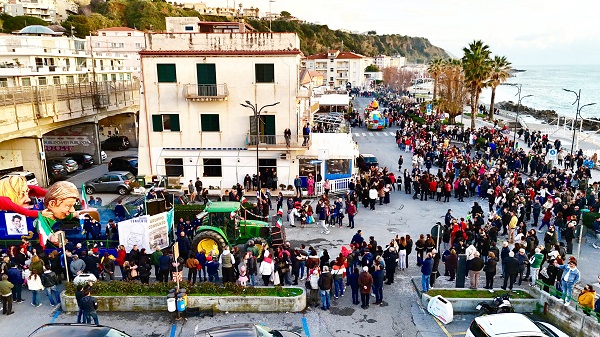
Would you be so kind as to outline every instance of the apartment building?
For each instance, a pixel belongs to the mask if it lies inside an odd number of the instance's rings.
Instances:
[[[205,33],[172,32],[146,34],[146,49],[140,52],[143,72],[142,77],[143,86],[140,108],[139,174],[175,176],[186,182],[200,176],[205,185],[226,188],[243,181],[246,174],[253,175],[259,170],[262,176],[269,176],[276,172],[277,184],[292,185],[294,176],[318,169],[326,177],[350,176],[356,148],[351,135],[313,134],[309,143],[303,144],[302,127],[313,120],[311,105],[310,82],[302,78],[300,42],[296,33]],[[289,128],[292,134],[288,146],[283,131]]]
[[[113,54],[119,56],[122,60],[119,66],[132,72],[135,78],[141,78],[141,66],[139,52],[144,46],[144,32],[127,27],[114,27],[96,30],[95,35],[86,37],[86,52],[89,53],[93,52],[101,54]]]
[[[345,88],[350,83],[352,87],[362,87],[365,83],[365,77],[364,75],[365,69],[371,62],[370,58],[364,56],[353,52],[342,52],[338,50],[330,50],[330,51],[317,54],[311,55],[306,58],[306,68],[310,71],[316,71],[323,75],[325,84],[332,88],[340,87]]]

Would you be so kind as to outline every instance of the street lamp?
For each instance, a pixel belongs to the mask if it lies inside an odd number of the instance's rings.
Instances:
[[[259,109],[257,104],[253,104],[248,100],[246,100],[245,103],[240,103],[241,106],[248,108],[252,110],[254,114],[256,127],[256,172],[257,176],[258,198],[260,199],[261,184],[260,180],[259,163],[259,151],[258,147],[259,141],[260,127],[259,129],[260,114],[264,108],[274,106],[279,104],[281,102],[277,102],[270,104],[265,105],[260,108]]]
[[[571,92],[575,94],[576,95],[576,99],[572,104],[573,106],[576,102],[577,104],[576,113],[576,117],[574,122],[573,125],[573,134],[571,150],[571,156],[573,156],[574,152],[575,141],[577,125],[577,121],[581,111],[584,107],[594,105],[597,103],[589,103],[582,106],[578,105],[580,104],[580,99],[581,89],[577,92],[563,88],[564,91]],[[574,160],[574,158],[571,159]]]
[[[519,90],[515,96],[519,95],[518,96],[518,100],[517,111],[515,119],[515,123],[513,139],[513,145],[516,150],[516,140],[517,128],[517,124],[521,124],[518,121],[522,99],[533,96],[534,95],[526,95],[522,97],[521,96],[521,89],[522,85],[520,84],[508,84],[515,87]]]

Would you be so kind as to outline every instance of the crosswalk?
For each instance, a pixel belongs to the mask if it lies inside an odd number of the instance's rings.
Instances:
[[[395,132],[383,131],[379,131],[375,132],[355,132],[353,133],[355,137],[395,137],[396,133]]]

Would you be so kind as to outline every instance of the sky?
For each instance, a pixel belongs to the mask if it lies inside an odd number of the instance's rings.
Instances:
[[[427,38],[434,45],[442,48],[457,58],[463,55],[462,49],[475,40],[481,40],[490,47],[493,55],[506,56],[514,67],[530,65],[559,65],[600,64],[600,23],[597,17],[600,10],[600,1],[592,0],[567,1],[549,0],[504,0],[496,1],[474,0],[315,0],[265,0],[184,0],[188,2],[204,2],[211,7],[239,6],[240,1],[244,8],[257,7],[263,12],[268,12],[270,4],[273,12],[287,11],[305,21],[327,25],[332,29],[344,29],[361,32],[374,30],[379,34],[397,34]]]

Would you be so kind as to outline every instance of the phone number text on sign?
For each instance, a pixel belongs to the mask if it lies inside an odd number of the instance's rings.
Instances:
[[[45,151],[72,151],[73,147],[71,146],[45,146]]]

